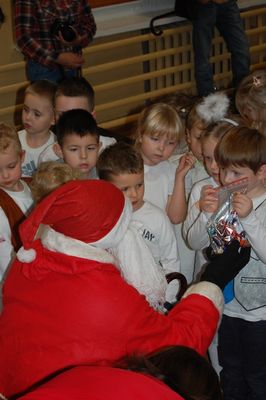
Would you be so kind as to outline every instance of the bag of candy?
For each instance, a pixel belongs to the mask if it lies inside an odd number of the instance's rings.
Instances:
[[[249,245],[249,243],[245,236],[245,233],[240,222],[237,214],[232,206],[232,197],[235,192],[245,193],[247,188],[248,180],[249,179],[245,178],[231,183],[217,189],[219,202],[218,210],[210,218],[207,223],[207,231],[210,238],[210,242],[212,249],[215,254],[222,254],[230,242],[234,239],[239,240],[241,248]]]

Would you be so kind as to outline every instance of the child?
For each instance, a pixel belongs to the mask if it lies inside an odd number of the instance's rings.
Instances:
[[[106,148],[99,157],[97,164],[97,169],[99,178],[111,182],[127,196],[131,202],[133,209],[133,220],[142,222],[138,229],[151,252],[159,269],[163,268],[165,275],[174,272],[180,271],[179,259],[177,251],[177,246],[172,226],[166,214],[160,209],[149,202],[143,200],[144,194],[144,167],[142,158],[139,152],[133,147],[127,144],[120,142]],[[177,287],[176,282],[171,282],[167,291],[166,300],[171,303],[176,301]],[[143,271],[143,279],[146,278],[144,269]]]
[[[234,280],[234,286],[235,298],[225,306],[224,314],[219,331],[219,360],[222,367],[221,380],[225,400],[230,399],[245,399],[249,398],[260,399],[265,399],[266,393],[266,289],[265,285],[266,269],[266,250],[265,246],[266,234],[266,140],[263,134],[255,130],[241,126],[230,129],[221,139],[215,150],[215,158],[220,170],[220,180],[223,185],[242,178],[248,178],[248,185],[246,193],[235,193],[232,200],[233,207],[237,213],[252,248],[250,261]]]
[[[25,96],[22,115],[22,121],[24,126],[24,130],[18,132],[22,148],[25,152],[25,158],[22,167],[22,172],[23,176],[32,176],[33,172],[37,169],[39,155],[51,144],[56,141],[56,137],[53,132],[50,131],[50,126],[54,124],[53,98],[55,93],[56,85],[48,80],[41,80],[35,82],[28,86],[25,92]]]
[[[236,93],[236,104],[237,108],[243,119],[246,125],[259,130],[266,134],[266,69],[261,70],[256,70],[251,73],[245,78],[243,80],[239,86]]]
[[[185,155],[177,168],[168,161],[182,137],[182,123],[176,111],[170,105],[162,103],[156,103],[145,108],[141,113],[138,121],[136,145],[140,151],[143,158],[144,164],[145,193],[144,198],[167,212],[172,223],[179,223],[185,218],[186,210],[186,203],[184,191],[184,179],[187,172],[193,165],[194,159],[189,155]]]
[[[203,267],[207,261],[204,256],[204,250],[209,244],[209,237],[206,228],[206,224],[210,217],[218,209],[218,197],[216,189],[220,184],[219,173],[219,169],[215,160],[214,155],[215,147],[223,135],[233,126],[230,122],[221,122],[211,123],[201,138],[203,159],[205,167],[209,177],[199,181],[193,186],[189,200],[187,217],[183,225],[183,234],[188,246],[192,249],[196,251],[195,261],[193,275],[193,281],[198,281],[202,273]],[[209,350],[209,353],[213,366],[218,373],[220,369],[217,353],[217,339],[216,336]]]
[[[7,268],[16,251],[20,248],[21,244],[20,238],[18,232],[18,226],[29,212],[32,206],[33,202],[30,190],[26,182],[21,179],[21,168],[24,157],[24,153],[15,128],[9,126],[1,122],[0,127],[0,283],[3,279]]]
[[[66,112],[60,117],[57,123],[57,133],[58,143],[55,143],[54,148],[58,157],[63,159],[65,163],[71,166],[75,170],[80,172],[81,179],[96,178],[96,172],[95,168],[101,143],[99,141],[99,137],[96,123],[90,112],[80,109],[75,109]]]
[[[75,77],[66,79],[59,83],[55,95],[54,104],[56,121],[65,112],[74,109],[82,109],[87,111],[92,114],[93,117],[96,118],[95,105],[95,97],[93,88],[87,80],[83,77]],[[53,161],[58,160],[58,156],[56,153],[53,144],[45,149],[40,156],[38,162],[40,163],[44,161]],[[111,144],[115,143],[117,141],[112,137],[106,137],[110,136],[109,132],[99,127],[96,129],[98,129],[100,136],[100,141],[102,144],[102,149]]]
[[[59,163],[55,161],[44,162],[39,166],[37,170],[33,175],[30,185],[31,190],[34,201],[38,203],[45,197],[55,189],[68,181],[78,179],[80,175],[79,171],[74,170],[71,166],[65,163]]]

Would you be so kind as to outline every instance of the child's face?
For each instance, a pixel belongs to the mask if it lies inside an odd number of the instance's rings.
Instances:
[[[246,194],[248,194],[250,198],[258,196],[266,191],[263,183],[266,177],[266,165],[262,166],[256,174],[254,171],[248,167],[244,166],[238,166],[232,165],[225,168],[220,168],[220,180],[223,185],[229,184],[235,181],[240,179],[247,178],[248,180],[248,185],[247,189]]]
[[[156,165],[163,161],[167,160],[172,154],[177,145],[177,141],[170,139],[165,135],[159,136],[161,137],[144,134],[141,139],[141,145],[140,149],[145,165]]]
[[[81,175],[85,178],[89,176],[90,171],[95,167],[98,157],[100,146],[95,136],[88,134],[82,137],[74,133],[72,133],[65,136],[64,138],[62,147],[55,143],[55,149],[57,153],[60,157],[64,159],[64,162],[71,166],[73,168],[80,171]]]
[[[27,93],[25,97],[22,115],[22,120],[25,130],[30,134],[44,134],[48,132],[50,128],[54,123],[54,113],[51,102],[47,98],[40,96],[36,94]]]
[[[214,151],[218,141],[217,139],[211,137],[207,137],[202,143],[202,152],[204,164],[205,168],[207,172],[214,180],[217,184],[220,184],[219,177],[219,168],[215,160],[214,155]]]
[[[204,129],[204,125],[199,121],[192,126],[191,130],[186,129],[186,138],[188,146],[193,155],[198,159],[196,160],[202,161],[203,157],[202,156],[202,151],[201,140],[200,140],[202,133]]]
[[[138,210],[144,203],[143,199],[144,195],[144,173],[143,172],[139,173],[125,173],[117,175],[113,175],[111,181],[116,187],[122,191],[131,202],[134,211]]]
[[[10,146],[5,150],[5,152],[0,154],[0,187],[12,191],[21,191],[21,185],[20,181],[21,175],[21,167],[24,157],[24,151],[22,154],[18,153],[16,149]]]
[[[55,99],[55,112],[56,122],[58,119],[64,112],[75,109],[82,109],[87,111],[90,112],[90,107],[88,101],[88,99],[84,96],[76,96],[72,97],[68,96],[60,95]]]

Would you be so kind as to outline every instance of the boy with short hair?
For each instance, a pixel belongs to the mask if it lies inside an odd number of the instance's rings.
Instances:
[[[69,165],[74,169],[80,172],[82,179],[96,178],[96,170],[95,168],[101,144],[99,140],[99,136],[95,120],[89,112],[81,109],[75,109],[63,113],[57,123],[57,133],[58,143],[53,144],[55,151],[58,157],[63,159],[65,163]]]
[[[226,304],[219,332],[219,345],[220,363],[222,367],[221,376],[221,382],[225,400],[230,399],[244,399],[248,398],[264,399],[266,395],[266,246],[266,189],[265,185],[266,177],[266,137],[258,131],[242,126],[232,128],[223,135],[215,149],[215,159],[220,169],[220,181],[224,185],[243,178],[248,178],[248,186],[245,193],[234,193],[232,199],[232,205],[238,216],[252,249],[250,260],[243,270],[238,273],[234,280],[234,299]]]
[[[55,94],[54,101],[55,117],[57,121],[64,112],[75,109],[82,109],[88,111],[96,119],[94,90],[88,81],[83,77],[74,77],[66,79],[59,83]],[[54,161],[59,159],[52,143],[40,156],[38,163],[46,161]],[[115,138],[111,137],[107,137],[107,131],[99,127],[98,128],[100,135],[100,141],[102,144],[102,149],[111,144],[116,142]]]
[[[97,164],[97,171],[100,179],[108,181],[112,183],[126,195],[130,199],[133,209],[133,220],[141,222],[139,230],[143,238],[150,250],[156,262],[156,264],[163,268],[165,275],[172,272],[180,272],[180,265],[175,236],[172,226],[165,212],[149,202],[144,200],[144,164],[141,154],[132,146],[123,142],[119,142],[105,149],[100,155]],[[169,303],[176,301],[175,296],[177,292],[177,286],[176,282],[172,282],[168,287],[166,294],[166,299]]]
[[[23,176],[32,176],[33,172],[37,169],[38,161],[40,154],[50,145],[56,141],[56,136],[50,129],[55,121],[54,116],[53,101],[56,88],[56,84],[47,80],[40,80],[31,84],[26,88],[22,115],[22,119],[24,130],[19,131],[18,133],[22,148],[25,152],[25,158],[22,167],[22,172]]]
[[[0,126],[0,283],[2,280],[6,270],[15,252],[20,248],[21,244],[20,238],[18,232],[18,226],[25,218],[32,206],[33,202],[30,190],[26,182],[21,179],[21,169],[24,158],[24,151],[22,150],[18,135],[14,127],[1,123]]]

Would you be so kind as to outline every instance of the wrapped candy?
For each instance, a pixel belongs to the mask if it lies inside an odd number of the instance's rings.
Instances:
[[[249,243],[245,236],[245,233],[240,222],[237,214],[232,206],[232,197],[235,192],[239,192],[243,193],[246,191],[248,182],[247,178],[239,180],[217,189],[219,202],[218,211],[211,216],[207,223],[207,231],[209,235],[212,249],[215,254],[222,254],[230,242],[235,239],[239,241],[241,247],[249,246]]]

